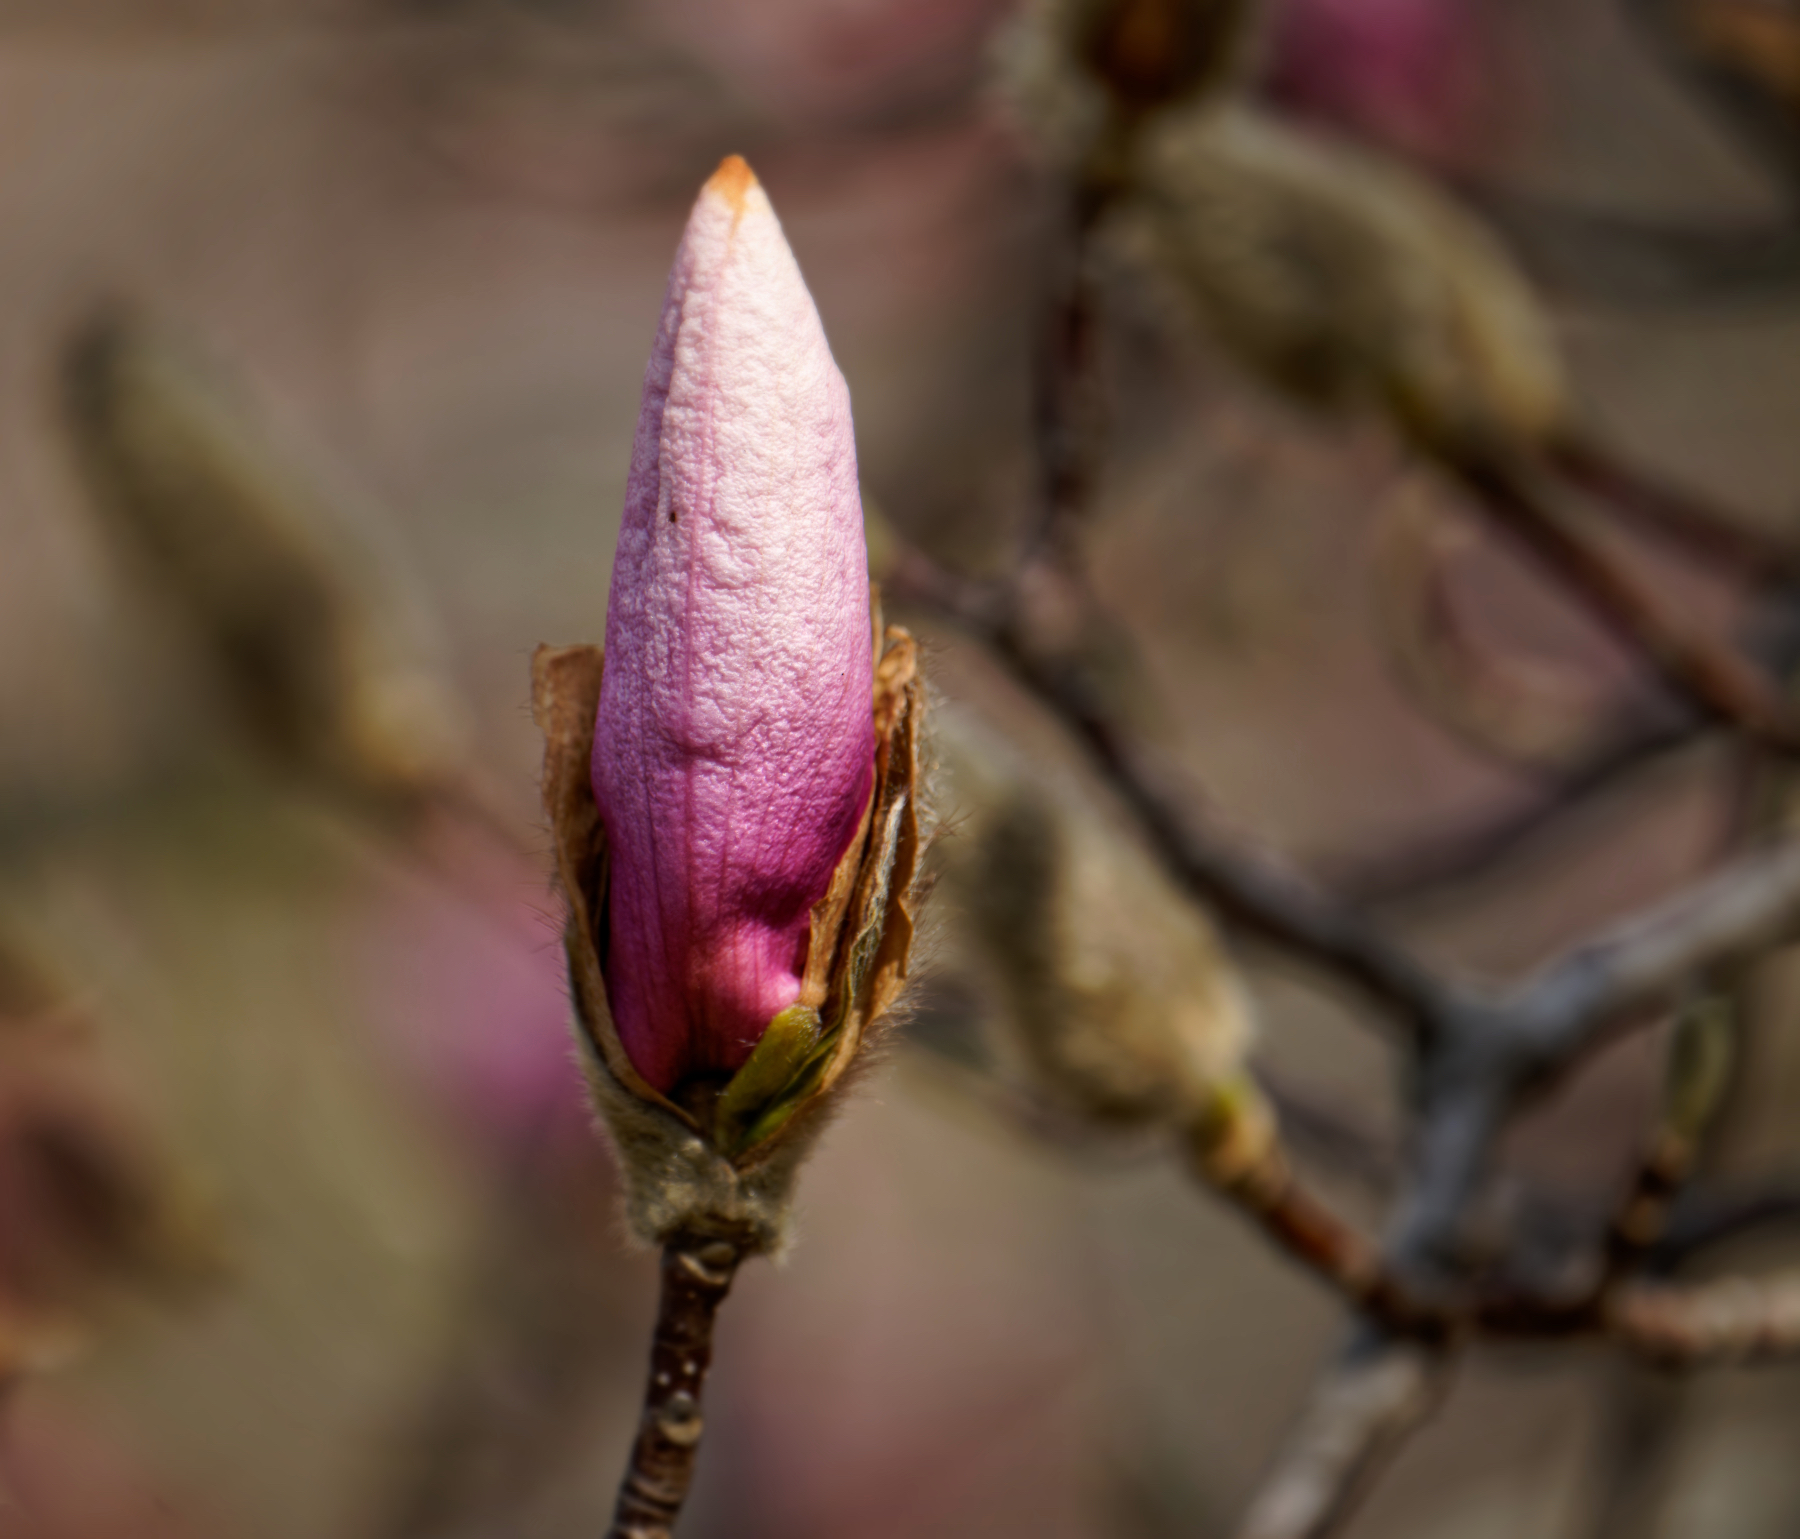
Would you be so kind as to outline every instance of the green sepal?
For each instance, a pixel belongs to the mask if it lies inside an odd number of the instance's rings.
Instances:
[[[1710,993],[1690,1002],[1677,1017],[1663,1094],[1663,1121],[1666,1131],[1687,1143],[1697,1143],[1704,1135],[1729,1084],[1734,1054],[1735,1011],[1732,1000],[1725,994]]]
[[[723,1091],[717,1104],[714,1121],[714,1142],[728,1159],[744,1152],[776,1133],[818,1084],[836,1041],[836,1033],[824,1031],[819,1011],[796,1003],[774,1016],[752,1053]]]

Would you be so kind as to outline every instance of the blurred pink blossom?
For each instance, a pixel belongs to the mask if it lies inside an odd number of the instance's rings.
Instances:
[[[488,869],[469,863],[462,874],[483,891],[479,903],[435,886],[388,889],[350,910],[346,942],[353,952],[369,1016],[381,1029],[380,1045],[396,1067],[464,1132],[474,1134],[492,1157],[504,1160],[571,1133],[571,1147],[588,1151],[587,1113],[569,1020],[563,956],[554,921],[544,910],[535,874],[516,868]]]

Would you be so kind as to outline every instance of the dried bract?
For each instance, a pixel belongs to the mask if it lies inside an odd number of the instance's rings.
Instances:
[[[828,893],[811,911],[803,980],[805,996],[820,1000],[819,1022],[797,1031],[775,1022],[737,1073],[707,1096],[676,1100],[649,1085],[623,1049],[608,1002],[606,946],[609,888],[607,840],[592,791],[589,767],[603,666],[599,647],[539,648],[534,658],[534,715],[546,738],[543,790],[567,912],[565,936],[576,1022],[594,1102],[614,1139],[628,1180],[628,1218],[640,1238],[657,1241],[682,1232],[717,1232],[752,1250],[775,1250],[784,1238],[793,1177],[905,985],[914,929],[923,828],[918,745],[925,698],[913,640],[903,629],[890,625],[874,680],[875,782],[867,814],[833,875]]]

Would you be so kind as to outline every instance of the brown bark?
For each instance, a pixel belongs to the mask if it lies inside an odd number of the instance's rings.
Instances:
[[[687,1495],[703,1429],[702,1394],[711,1359],[714,1320],[743,1257],[739,1248],[727,1239],[680,1234],[666,1243],[661,1265],[661,1292],[641,1421],[619,1494],[608,1539],[668,1539]]]

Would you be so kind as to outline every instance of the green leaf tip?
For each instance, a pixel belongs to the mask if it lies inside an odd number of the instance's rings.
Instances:
[[[736,1157],[766,1140],[781,1128],[817,1086],[836,1040],[836,1033],[825,1031],[818,1010],[797,1003],[774,1016],[748,1059],[725,1088],[716,1107],[713,1140],[727,1158]]]

